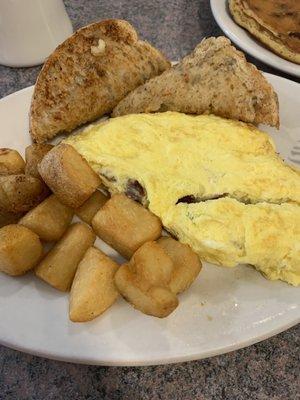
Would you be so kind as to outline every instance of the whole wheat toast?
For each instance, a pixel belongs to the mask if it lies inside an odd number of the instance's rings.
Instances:
[[[192,114],[212,113],[220,116],[256,124],[263,123],[278,127],[279,123],[278,101],[277,96],[272,87],[254,65],[247,62],[244,55],[233,47],[228,39],[224,37],[211,37],[202,41],[191,54],[187,55],[181,62],[157,77],[153,78],[130,93],[114,108],[112,115],[117,116],[135,113],[161,112],[169,110]]]
[[[30,132],[34,142],[43,142],[52,138],[61,132],[70,132],[76,127],[110,112],[126,94],[150,78],[159,74],[171,66],[169,61],[156,49],[146,42],[138,39],[137,32],[127,21],[112,19],[95,23],[80,29],[58,47],[49,57],[45,63],[37,79],[31,105],[30,116]]]

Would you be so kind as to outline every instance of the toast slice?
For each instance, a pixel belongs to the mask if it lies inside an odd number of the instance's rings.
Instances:
[[[278,127],[279,123],[278,101],[277,96],[272,87],[254,65],[247,62],[245,56],[234,48],[226,37],[211,37],[202,41],[191,54],[186,56],[181,62],[157,77],[151,79],[143,85],[135,89],[116,106],[112,113],[114,117],[127,114],[136,113],[163,112],[167,110],[193,114],[211,113],[220,116],[256,124],[263,123]]]
[[[286,0],[283,2],[279,0],[266,0],[262,2],[259,0],[229,0],[229,8],[234,20],[274,52],[280,56],[292,62],[300,64],[300,34],[299,30],[300,24],[300,3],[296,0]]]
[[[112,19],[97,22],[80,29],[58,47],[49,57],[45,63],[37,79],[31,105],[30,118],[30,130],[33,141],[40,143],[52,138],[61,132],[68,132],[85,123],[96,119],[105,114],[109,113],[126,94],[150,78],[159,74],[171,66],[169,61],[156,49],[146,42],[139,40],[136,30],[127,22],[122,20]]]

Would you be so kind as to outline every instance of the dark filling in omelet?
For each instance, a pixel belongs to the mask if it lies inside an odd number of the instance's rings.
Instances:
[[[125,193],[131,199],[143,204],[146,198],[146,192],[144,188],[138,181],[133,179],[129,179],[127,182]]]
[[[233,199],[241,203],[246,205],[251,204],[257,204],[264,203],[280,205],[289,202],[289,199],[280,199],[277,201],[260,200],[256,201],[251,201],[249,198],[245,197],[240,197],[232,195],[228,193],[223,193],[221,194],[217,194],[209,196],[205,196],[201,197],[192,195],[187,195],[180,198],[176,203],[176,205],[182,203],[190,204],[194,203],[198,203],[207,201],[216,200],[223,198],[226,198]]]
[[[218,194],[211,196],[200,197],[196,197],[193,195],[188,195],[181,198],[176,202],[176,204],[183,203],[191,204],[192,203],[197,203],[206,201],[210,200],[214,200],[226,197],[228,196],[228,193],[224,193],[222,194]]]
[[[176,205],[182,203],[188,204],[197,203],[215,200],[226,198],[233,199],[245,205],[252,204],[266,203],[271,204],[276,204],[278,205],[290,202],[290,199],[278,199],[278,201],[270,201],[266,199],[254,201],[248,198],[246,194],[240,196],[234,195],[227,192],[223,193],[219,193],[206,196],[201,196],[192,194],[183,196],[177,200]],[[137,202],[141,204],[145,207],[149,207],[149,202],[147,197],[147,193],[146,189],[142,186],[138,180],[131,178],[130,177],[127,181],[124,192],[126,196]],[[113,174],[106,171],[106,173],[101,172],[100,175],[108,181],[111,182],[116,182],[117,178]]]

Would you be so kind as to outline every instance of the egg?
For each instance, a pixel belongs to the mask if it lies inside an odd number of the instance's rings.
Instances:
[[[175,112],[129,115],[111,119],[88,127],[84,131],[65,140],[75,148],[101,177],[103,182],[111,193],[124,192],[147,207],[162,220],[163,225],[182,242],[191,246],[203,260],[229,267],[242,263],[251,264],[271,280],[280,279],[296,286],[300,284],[300,171],[285,164],[276,152],[272,139],[265,133],[251,125],[210,115],[193,116]]]

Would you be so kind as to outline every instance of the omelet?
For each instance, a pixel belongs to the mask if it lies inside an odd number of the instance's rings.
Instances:
[[[87,128],[81,133],[66,139],[90,164],[101,177],[104,184],[112,194],[122,192],[140,202],[161,219],[164,227],[182,242],[191,246],[203,260],[228,267],[233,267],[240,263],[252,265],[271,280],[282,280],[296,286],[300,284],[300,175],[298,170],[285,164],[277,153],[272,139],[265,133],[251,125],[210,115],[193,116],[175,112],[129,115],[111,119]]]

